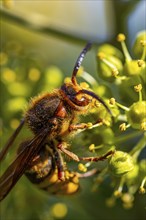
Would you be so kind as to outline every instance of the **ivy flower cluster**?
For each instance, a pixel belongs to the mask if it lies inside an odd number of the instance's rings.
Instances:
[[[118,34],[117,40],[121,46],[122,51],[119,49],[109,44],[103,44],[98,48],[97,57],[97,67],[99,79],[105,89],[99,90],[97,89],[98,85],[92,84],[90,79],[89,82],[97,92],[101,95],[109,97],[109,100],[105,100],[109,105],[114,117],[114,123],[110,122],[111,126],[103,126],[93,132],[94,136],[90,140],[94,140],[95,144],[90,144],[89,149],[92,153],[102,154],[105,151],[111,149],[115,149],[115,153],[109,158],[107,166],[103,169],[95,180],[93,190],[97,189],[103,180],[109,176],[111,178],[113,190],[113,194],[106,200],[107,206],[113,206],[115,203],[117,198],[120,198],[125,208],[132,208],[134,201],[134,196],[137,191],[142,194],[144,194],[146,190],[146,160],[144,156],[146,143],[146,105],[145,94],[146,72],[146,32],[142,30],[136,37],[132,51],[134,58],[132,58],[128,50],[125,42],[127,37],[123,34]],[[102,118],[104,109],[100,108],[103,110],[98,110],[98,116]],[[88,165],[84,164],[84,167],[80,165],[81,169],[80,170],[85,172]],[[83,75],[85,74],[83,70]]]
[[[141,194],[145,194],[146,188],[146,160],[144,156],[145,150],[146,136],[145,132],[146,128],[146,102],[145,98],[146,68],[146,32],[144,31],[138,34],[133,45],[132,52],[133,59],[128,50],[125,42],[126,38],[124,34],[118,34],[117,40],[121,49],[109,44],[104,44],[99,47],[97,53],[97,74],[98,80],[92,76],[92,73],[88,74],[82,66],[77,75],[87,81],[80,84],[84,89],[89,89],[89,83],[93,91],[103,98],[105,102],[112,111],[113,119],[103,106],[97,102],[94,109],[91,109],[91,116],[102,121],[96,125],[89,123],[87,131],[81,132],[78,141],[74,140],[78,148],[77,154],[81,150],[81,146],[85,145],[89,146],[88,156],[100,156],[105,154],[112,149],[115,153],[105,162],[105,166],[99,171],[97,175],[93,177],[94,182],[91,188],[94,192],[101,186],[103,181],[108,177],[110,177],[113,189],[111,197],[106,200],[106,204],[112,207],[115,203],[117,199],[121,199],[124,207],[129,209],[133,206],[135,195],[137,191]],[[8,42],[6,45],[6,51],[0,53],[2,72],[1,76],[2,86],[5,90],[5,94],[7,101],[5,102],[3,111],[4,119],[1,119],[1,125],[5,120],[9,121],[7,126],[14,130],[17,127],[19,122],[17,118],[29,97],[34,95],[38,92],[48,90],[49,83],[49,91],[62,85],[63,74],[59,68],[55,66],[45,66],[38,58],[30,59],[30,54],[25,54],[23,48],[17,42]],[[85,173],[93,166],[98,169],[98,164],[94,162],[78,163],[78,171]],[[27,83],[23,83],[26,77],[28,79]],[[4,135],[3,130],[1,130],[0,135]],[[65,82],[71,79],[66,78]],[[15,66],[11,65],[15,62]],[[26,63],[25,67],[22,63]],[[88,131],[92,128],[92,132]],[[43,79],[40,78],[43,74]]]

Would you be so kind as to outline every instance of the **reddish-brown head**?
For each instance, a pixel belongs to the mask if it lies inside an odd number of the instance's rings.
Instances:
[[[93,92],[92,91],[81,88],[79,84],[77,83],[76,76],[79,69],[86,54],[90,49],[92,45],[92,43],[87,43],[85,47],[82,51],[77,59],[76,63],[75,64],[70,83],[65,83],[61,88],[61,89],[66,95],[70,100],[71,101],[72,101],[74,105],[81,106],[86,106],[90,103],[93,98],[100,102],[106,108],[108,112],[112,115],[111,111],[110,110],[103,100],[99,97]]]

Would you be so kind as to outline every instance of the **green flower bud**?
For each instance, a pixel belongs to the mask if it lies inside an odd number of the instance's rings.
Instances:
[[[103,144],[111,145],[113,143],[114,135],[114,134],[111,128],[104,127],[103,129],[102,127],[103,131],[103,132],[101,136],[102,136],[103,140]]]
[[[146,101],[140,101],[135,103],[130,107],[128,112],[126,112],[128,122],[133,128],[138,129],[143,129],[142,126],[146,121]]]
[[[125,63],[123,71],[124,75],[130,76],[134,75],[138,75],[141,74],[141,67],[138,66],[138,64],[137,60],[132,60],[130,61],[129,61]]]
[[[130,185],[132,185],[134,182],[136,185],[136,180],[139,174],[139,166],[136,164],[133,169],[134,170],[132,170],[125,175],[125,179],[127,184]]]
[[[110,69],[106,64],[101,62],[100,64],[99,62],[98,69],[98,73],[99,77],[110,82],[113,82],[115,79],[112,75],[111,67]]]
[[[114,141],[114,134],[111,128],[109,127],[103,126],[99,126],[101,127],[92,130],[92,136],[90,139],[89,136],[89,131],[91,130],[88,130],[84,132],[81,133],[82,137],[80,139],[80,145],[85,145],[83,144],[89,145],[89,151],[93,152],[97,152],[98,155],[102,155],[106,153],[107,153],[107,151],[113,150],[116,148],[113,146],[112,145]],[[91,143],[91,138],[92,138],[92,142]]]
[[[94,92],[100,96],[101,97],[105,97],[110,98],[112,95],[112,93],[110,89],[104,85],[96,85],[98,86],[93,86],[93,88]]]
[[[146,159],[144,159],[139,162],[139,168],[140,174],[143,178],[146,174]]]
[[[141,81],[139,75],[135,75],[131,77],[127,77],[123,80],[122,80],[121,84],[118,85],[118,88],[120,96],[124,101],[125,105],[129,106],[127,105],[129,105],[129,101],[130,99],[132,104],[135,101],[133,100],[138,100],[138,94],[135,92],[134,87],[136,85],[141,83]],[[144,97],[143,94],[144,96],[144,92],[143,92],[144,90],[142,90],[143,95],[141,96]]]
[[[115,47],[109,44],[105,44],[101,45],[98,49],[98,52],[102,52],[107,55],[111,55],[116,57],[120,59],[121,60],[123,60],[123,55],[121,51]]]
[[[132,158],[128,153],[120,151],[116,151],[110,159],[109,162],[109,169],[114,176],[120,177],[132,170],[133,170],[134,166]]]
[[[115,66],[119,71],[120,73],[123,69],[123,65],[121,60],[114,56],[109,56],[108,55],[107,60],[113,64],[114,66],[115,64]]]
[[[123,68],[123,65],[121,60],[114,56],[110,55],[106,55],[102,57],[101,53],[99,53],[98,66],[98,74],[100,78],[101,76],[101,78],[110,82],[113,82],[114,81],[116,76],[121,72],[122,72]]]
[[[107,112],[107,111],[103,105],[100,105],[98,106],[99,103],[97,103],[97,108],[96,108],[94,113],[93,116],[93,117],[97,117],[98,115],[98,119],[102,119],[103,120],[103,124],[107,125],[105,126],[110,126],[112,122],[112,119],[110,114],[108,113]],[[109,108],[110,108],[112,112],[113,107],[112,106],[112,110],[110,105],[109,107],[109,103],[105,101],[105,102]],[[114,116],[118,114],[117,111],[114,110]]]
[[[135,40],[133,47],[134,55],[135,53],[136,57],[140,58],[141,54],[142,56],[143,50],[143,45],[141,45],[141,41],[144,41],[146,38],[146,31],[142,31],[138,33]]]

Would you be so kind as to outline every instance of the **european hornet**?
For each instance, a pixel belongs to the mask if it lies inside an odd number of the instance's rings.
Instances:
[[[23,142],[20,146],[15,160],[10,165],[1,177],[0,180],[0,200],[4,199],[17,182],[21,176],[25,173],[28,178],[33,182],[36,183],[40,181],[40,186],[45,179],[49,181],[44,187],[49,190],[51,180],[51,176],[57,174],[56,181],[54,187],[58,188],[58,191],[66,192],[62,187],[67,187],[69,183],[74,183],[74,178],[75,176],[79,177],[79,174],[68,171],[68,177],[67,177],[62,156],[59,152],[62,152],[68,156],[73,160],[78,161],[95,161],[104,160],[114,152],[110,151],[106,154],[100,157],[79,157],[67,149],[67,139],[78,132],[78,130],[84,130],[89,127],[88,123],[79,123],[79,116],[86,114],[95,106],[95,100],[101,103],[112,116],[111,111],[100,97],[90,90],[83,89],[77,82],[76,77],[79,68],[87,52],[91,48],[91,43],[88,43],[80,54],[77,60],[72,74],[71,81],[62,85],[60,89],[56,89],[51,93],[47,93],[31,100],[19,125],[6,144],[0,154],[0,159],[1,161],[13,143],[25,123],[30,129],[34,135],[31,140]],[[101,123],[98,120],[94,125]],[[89,171],[89,175],[95,172]]]

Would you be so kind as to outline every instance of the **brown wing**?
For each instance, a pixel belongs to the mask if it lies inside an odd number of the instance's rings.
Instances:
[[[25,122],[24,118],[23,118],[20,123],[18,127],[16,129],[12,135],[9,139],[8,141],[0,153],[0,161],[2,161],[2,160],[8,151],[9,149],[12,145],[18,135],[22,128]]]
[[[16,158],[3,174],[0,179],[0,201],[4,199],[9,192],[17,182],[19,179],[23,174],[27,168],[28,165],[30,161],[31,161],[41,148],[48,134],[48,129],[46,129],[41,132],[30,141],[24,149],[20,152]]]

